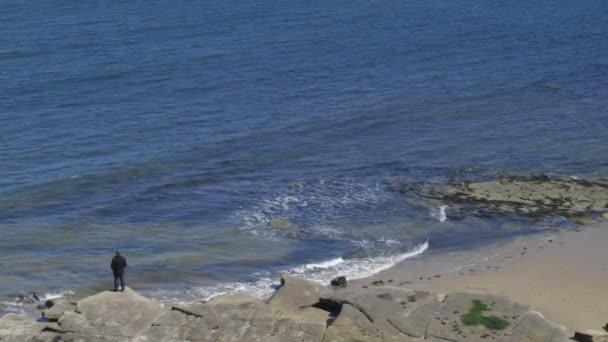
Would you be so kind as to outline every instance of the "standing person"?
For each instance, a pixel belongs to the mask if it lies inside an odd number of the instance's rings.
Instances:
[[[121,255],[118,250],[113,258],[111,264],[111,268],[113,272],[114,278],[114,292],[118,291],[118,282],[120,279],[121,288],[121,292],[124,291],[125,286],[124,275],[124,270],[127,265],[126,259]]]

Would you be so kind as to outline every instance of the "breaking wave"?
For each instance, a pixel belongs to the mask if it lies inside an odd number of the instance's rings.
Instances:
[[[359,279],[368,277],[385,270],[405,260],[423,254],[429,247],[429,241],[425,242],[415,246],[407,252],[390,256],[384,256],[361,258],[345,259],[341,257],[332,259],[317,263],[311,263],[283,270],[279,274],[287,274],[327,285],[334,278],[338,276],[345,276],[349,279]],[[253,282],[227,283],[206,287],[193,288],[185,291],[168,291],[160,290],[149,294],[162,302],[171,303],[186,303],[196,300],[207,300],[222,294],[238,292],[247,293],[260,298],[268,298],[279,285],[278,274],[273,277],[268,273],[257,273],[252,276],[260,277]]]
[[[447,220],[447,216],[446,212],[447,206],[445,205],[440,205],[439,208],[435,209],[431,209],[431,216],[436,219],[443,223],[444,222]]]
[[[305,267],[308,270],[313,270],[326,269],[337,266],[343,263],[344,263],[344,259],[342,257],[338,257],[340,258],[337,258],[322,262],[318,263],[306,264]]]
[[[36,306],[42,304],[46,301],[73,295],[74,291],[68,290],[65,291],[51,292],[43,294],[36,294],[37,298],[32,293],[14,298],[14,300],[9,300],[0,302],[0,317],[4,313],[15,313],[23,315],[35,316],[39,316]]]

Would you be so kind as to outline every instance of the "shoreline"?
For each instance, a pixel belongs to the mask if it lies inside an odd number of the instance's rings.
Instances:
[[[511,278],[523,281],[535,279],[532,274],[535,268],[547,267],[547,252],[553,259],[556,253],[566,252],[568,256],[558,259],[562,260],[571,257],[576,257],[565,244],[573,244],[588,259],[590,251],[580,247],[581,240],[595,240],[594,244],[601,246],[603,241],[608,242],[608,223],[604,222],[574,230],[547,231],[523,236],[511,237],[487,244],[477,246],[471,249],[457,250],[433,250],[431,240],[429,248],[426,242],[406,254],[413,254],[390,266],[383,266],[371,275],[359,278],[347,278],[349,286],[366,288],[380,285],[393,286],[440,293],[459,291],[504,295],[522,303],[532,304],[549,317],[555,317],[557,323],[580,329],[591,329],[575,324],[558,310],[527,297],[518,289],[505,286],[497,286],[500,282],[508,284]],[[208,300],[221,295],[240,293],[254,296],[264,300],[271,298],[280,282],[278,277],[269,282],[264,295],[239,288],[227,289],[208,296],[185,301],[176,301],[183,304],[201,300]],[[66,296],[55,296],[51,298],[63,298],[76,301],[96,293],[96,291],[78,294],[68,291]],[[328,286],[330,281],[323,282],[318,279],[309,279],[298,273],[283,273]],[[591,269],[581,268],[576,274],[588,274],[597,268],[594,263]],[[608,250],[604,254],[598,247],[597,256],[598,261],[608,258]],[[154,300],[163,305],[177,302],[174,300],[164,300],[151,296]],[[604,269],[606,274],[600,278],[608,283],[608,265]],[[559,275],[548,277],[544,274],[535,276],[553,280]],[[608,305],[601,313],[607,313],[602,317],[608,317]],[[578,280],[588,283],[590,278],[586,277]],[[417,250],[423,245],[427,245],[428,249]],[[338,270],[333,277],[343,276]],[[32,313],[37,311],[32,304]],[[30,304],[20,304],[27,308]],[[307,264],[300,267],[305,268]]]
[[[508,238],[471,249],[459,250],[433,250],[432,246],[421,254],[416,254],[368,277],[347,280],[349,288],[366,289],[381,286],[388,286],[437,293],[463,292],[484,295],[504,296],[512,301],[529,305],[548,320],[567,328],[570,332],[602,328],[607,322],[608,306],[598,302],[604,293],[603,284],[608,284],[608,266],[602,263],[608,259],[608,251],[604,248],[608,240],[608,223],[604,221],[574,230],[547,231],[529,235]],[[207,299],[227,294],[253,294],[239,289],[213,295]],[[266,301],[273,295],[274,291],[269,289],[270,294],[259,299]],[[67,299],[76,300],[84,299],[69,295]],[[336,272],[335,277],[343,275]]]
[[[607,324],[608,306],[600,302],[605,296],[605,286],[608,282],[608,251],[605,247],[608,242],[608,223],[601,222],[575,230],[546,232],[499,242],[467,251],[453,251],[431,255],[424,255],[406,260],[369,278],[352,280],[349,284],[359,287],[371,287],[379,285],[389,285],[440,293],[449,293],[457,291],[480,294],[502,295],[514,301],[530,305],[548,319],[573,331],[599,329]]]
[[[553,231],[509,239],[467,250],[439,251],[416,255],[370,277],[349,280],[346,288],[332,287],[302,278],[285,275],[281,278],[300,284],[287,298],[307,293],[306,287],[315,288],[320,297],[311,298],[309,304],[318,309],[313,315],[316,320],[321,313],[323,318],[318,323],[319,335],[314,340],[325,341],[323,335],[335,329],[333,323],[326,323],[341,311],[334,312],[335,305],[347,305],[352,299],[361,300],[360,305],[372,305],[362,311],[365,317],[366,311],[385,307],[382,299],[394,298],[396,307],[386,312],[387,320],[406,319],[405,330],[391,328],[381,333],[393,336],[395,341],[409,341],[409,329],[421,312],[432,322],[418,327],[414,331],[421,334],[418,340],[424,340],[437,334],[454,341],[468,341],[460,333],[479,335],[480,341],[490,336],[485,329],[460,327],[460,315],[475,298],[490,303],[499,302],[498,308],[517,307],[518,315],[512,317],[509,310],[499,317],[511,317],[510,328],[499,334],[519,342],[518,334],[532,334],[539,329],[547,336],[561,336],[554,341],[565,341],[576,332],[592,330],[601,331],[608,316],[608,306],[601,303],[604,291],[602,285],[608,282],[608,266],[602,265],[608,254],[604,247],[608,239],[608,223],[603,222],[572,231]],[[93,300],[117,301],[114,305],[123,305],[111,292],[106,291],[89,297],[77,299],[58,299],[58,309],[52,309],[54,320],[31,320],[26,317],[10,314],[0,317],[0,333],[51,336],[77,334],[91,334],[91,326],[83,321],[75,305]],[[285,291],[281,286],[268,298],[253,297],[246,292],[233,291],[205,300],[201,298],[188,304],[161,305],[159,301],[143,297],[130,290],[131,299],[155,307],[158,313],[183,314],[204,318],[188,308],[202,306],[209,308],[200,312],[206,312],[220,303],[244,302],[238,305],[250,305],[272,311],[272,329],[282,329],[279,322],[284,319],[280,311],[273,311],[273,301]],[[290,318],[298,322],[308,312],[303,306],[293,306],[290,298],[287,310],[306,310]],[[298,333],[299,327],[291,326],[281,333],[287,334]],[[334,302],[324,305],[321,299],[331,294]],[[439,314],[447,316],[433,328],[433,319],[439,319]],[[95,304],[88,315],[100,315],[99,310]],[[391,316],[390,311],[402,309],[407,313]],[[155,329],[159,316],[146,323]],[[172,331],[173,327],[159,327],[163,334]],[[444,325],[460,328],[444,332]],[[422,295],[422,303],[409,297]],[[133,329],[132,323],[125,323],[124,329]],[[220,312],[233,312],[221,305]],[[368,329],[375,319],[363,325]],[[432,306],[433,310],[427,313],[427,304]],[[381,330],[383,325],[372,328]],[[75,309],[78,317],[71,314]],[[241,323],[243,318],[234,318]],[[350,294],[342,300],[343,294]]]

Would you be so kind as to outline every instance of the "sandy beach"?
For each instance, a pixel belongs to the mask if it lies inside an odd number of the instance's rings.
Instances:
[[[608,305],[605,301],[608,281],[608,250],[605,246],[608,242],[608,224],[604,222],[577,230],[561,232],[550,232],[503,242],[470,251],[451,252],[435,255],[422,256],[408,260],[393,268],[363,281],[363,286],[369,286],[370,282],[376,281],[428,291],[444,293],[460,291],[503,295],[515,301],[528,304],[549,320],[573,330],[599,329],[608,322]]]

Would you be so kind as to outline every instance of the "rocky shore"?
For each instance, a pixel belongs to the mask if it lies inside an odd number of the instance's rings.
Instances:
[[[550,321],[527,305],[517,303],[498,293],[532,304],[560,317],[580,316],[589,321],[588,311],[602,317],[606,307],[599,301],[602,310],[588,310],[605,291],[600,285],[605,283],[604,246],[608,239],[601,234],[577,236],[563,240],[546,239],[548,243],[519,245],[486,258],[488,265],[478,262],[474,264],[489,271],[480,272],[472,266],[455,273],[441,285],[431,286],[423,281],[441,278],[440,274],[425,277],[414,272],[399,270],[388,281],[376,280],[368,284],[337,278],[329,287],[298,278],[282,276],[281,285],[271,298],[263,300],[240,293],[228,294],[186,305],[162,306],[128,288],[123,292],[105,291],[78,301],[58,300],[42,312],[42,319],[35,321],[28,317],[9,313],[0,319],[0,342],[171,342],[175,341],[304,342],[349,342],[364,341],[381,342],[398,341],[467,342],[488,341],[515,342],[608,341],[608,332],[602,330],[576,332]],[[449,207],[449,215],[521,215],[534,218],[561,216],[578,223],[588,223],[602,217],[608,221],[608,184],[556,177],[538,176],[505,176],[497,180],[480,182],[452,181],[445,184],[404,185],[396,190],[414,194]],[[504,262],[531,254],[541,255],[509,269]],[[275,229],[290,230],[291,223],[281,218],[271,222]],[[570,295],[578,295],[578,302],[569,300]],[[583,292],[593,294],[579,301]],[[555,302],[570,304],[565,308],[559,307]],[[419,281],[404,279],[415,275]],[[424,266],[425,272],[436,267]],[[554,272],[558,268],[566,273]],[[592,320],[596,326],[599,318]]]
[[[504,175],[495,180],[481,182],[453,180],[444,184],[405,184],[395,187],[400,193],[412,193],[431,202],[438,202],[448,206],[450,218],[455,219],[464,214],[468,214],[480,217],[487,217],[495,215],[516,215],[534,218],[541,218],[551,216],[560,216],[572,220],[576,223],[588,224],[593,221],[595,217],[602,216],[608,217],[608,183],[599,181],[589,181],[555,176],[539,175]]]
[[[467,342],[486,341],[519,342],[534,341],[558,342],[569,341],[565,328],[548,321],[525,305],[515,303],[501,296],[463,293],[438,294],[392,286],[346,287],[328,287],[297,278],[283,276],[282,285],[272,297],[266,301],[239,293],[219,296],[207,301],[169,307],[164,307],[128,288],[125,292],[103,292],[76,302],[58,302],[51,308],[43,311],[44,320],[35,321],[15,314],[7,314],[0,321],[0,341],[13,342],[89,342],[121,341],[128,342],[219,341],[265,342],[312,341],[322,342],[387,341],[435,341]]]

